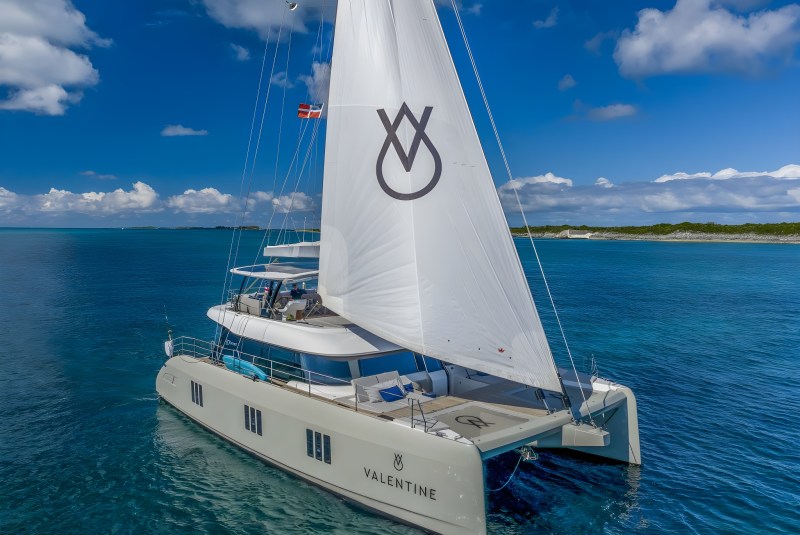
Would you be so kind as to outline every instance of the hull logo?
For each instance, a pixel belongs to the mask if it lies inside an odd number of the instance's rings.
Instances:
[[[427,134],[425,130],[433,110],[430,106],[425,108],[419,120],[415,116],[404,101],[394,121],[390,121],[385,109],[378,109],[377,112],[387,133],[386,139],[379,153],[376,165],[376,175],[380,186],[387,195],[399,200],[413,200],[423,197],[433,190],[441,177],[442,169],[441,157]],[[384,162],[390,147],[393,146],[402,165],[406,172],[410,172],[413,166],[421,143],[425,144],[434,161],[434,171],[431,180],[420,190],[410,193],[400,193],[388,186],[383,173]],[[399,138],[397,132],[404,118],[408,119],[415,132],[407,154]]]
[[[398,471],[402,471],[404,467],[402,459],[402,454],[396,454],[395,452],[394,457],[394,468]]]

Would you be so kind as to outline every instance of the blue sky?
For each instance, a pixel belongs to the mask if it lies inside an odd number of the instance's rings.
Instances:
[[[531,224],[645,224],[688,220],[732,223],[800,220],[800,7],[799,3],[757,0],[686,0],[621,2],[461,0],[461,13],[516,180],[508,182],[464,52],[449,0],[436,1],[509,221],[519,223],[513,189],[519,194]],[[276,56],[265,129],[253,177],[248,223],[266,225],[271,219],[318,226],[322,152],[316,143],[293,195],[296,172],[287,165],[304,123],[294,117],[298,102],[324,100],[333,7],[330,0],[309,0],[290,13],[282,0],[148,0],[105,2],[82,0],[0,0],[0,226],[56,226],[213,225],[238,223],[241,212],[240,187],[265,42],[268,74]],[[278,165],[277,135],[281,109],[285,112]]]

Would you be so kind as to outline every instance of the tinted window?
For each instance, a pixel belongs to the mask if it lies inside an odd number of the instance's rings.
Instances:
[[[317,356],[304,354],[302,357],[302,364],[303,368],[309,371],[308,375],[311,382],[315,383],[330,384],[344,384],[352,379],[349,363],[345,361],[337,361]]]
[[[406,352],[368,359],[363,359],[359,361],[360,371],[362,376],[374,375],[391,371],[397,371],[402,375],[413,373],[419,370],[412,352]]]

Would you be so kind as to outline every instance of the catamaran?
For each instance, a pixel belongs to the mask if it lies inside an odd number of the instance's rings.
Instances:
[[[483,533],[487,531],[485,461],[513,450],[528,457],[534,448],[565,448],[633,464],[641,463],[636,400],[630,388],[592,374],[556,365],[502,209],[440,22],[433,0],[340,0],[336,17],[329,99],[325,106],[327,127],[319,241],[266,245],[264,264],[232,267],[230,275],[236,289],[206,314],[218,327],[218,336],[209,342],[183,337],[166,342],[168,359],[157,375],[156,386],[160,398],[200,425],[255,456],[375,512],[436,533]]]

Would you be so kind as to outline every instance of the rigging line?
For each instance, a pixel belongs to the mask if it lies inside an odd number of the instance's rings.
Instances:
[[[569,358],[581,396],[587,409],[588,416],[593,425],[596,425],[588,408],[587,398],[580,385],[580,381],[574,361],[550,288],[528,224],[527,219],[516,189],[512,188],[527,231],[528,237],[533,249],[542,278]],[[476,80],[497,142],[508,177],[509,182],[513,181],[513,176],[486,94],[466,33],[457,5],[455,0],[451,0],[452,5],[455,15]],[[568,399],[568,395],[562,381],[562,388]],[[556,368],[557,375],[561,381],[560,374]],[[576,412],[580,415],[579,408]]]
[[[282,226],[282,230],[284,236],[288,236],[288,220],[293,207],[299,183],[303,175],[315,142],[319,127],[321,123],[321,119],[317,119],[314,124],[314,127],[312,131],[312,136],[307,147],[302,166],[299,167],[299,173],[295,182],[293,193],[289,197],[289,205],[285,212],[284,219]]]
[[[301,144],[308,126],[308,120],[300,123],[299,139],[288,170],[287,170],[281,190],[277,196],[275,196],[273,191],[273,199],[278,198],[282,195],[289,177],[291,174],[299,155]],[[273,204],[273,209],[267,224],[267,229],[271,230],[273,220],[276,212]]]
[[[317,35],[315,39],[315,53],[321,53],[322,31],[324,23],[324,12],[321,11]],[[278,243],[284,236],[288,235],[287,228],[287,222],[288,216],[294,201],[294,195],[290,199],[290,204],[285,216],[279,232]],[[307,89],[306,96],[310,99],[316,104],[316,99],[319,95],[311,95],[312,84],[307,83]],[[295,174],[296,180],[294,194],[302,176],[301,171],[299,167],[295,167]],[[312,61],[311,71],[308,79],[313,81],[315,78],[314,66]],[[318,127],[315,122],[312,141],[310,141],[309,148],[313,145],[313,141],[316,137],[316,132]],[[298,152],[302,142],[302,138],[298,140]],[[285,180],[281,193],[282,196],[286,182]],[[303,137],[305,134],[305,130],[302,130]],[[305,160],[302,168],[305,169]],[[289,180],[287,175],[286,180]],[[319,64],[322,62],[316,62]]]
[[[285,10],[279,27],[279,31],[273,56],[270,74],[270,82],[267,86],[256,145],[253,156],[247,192],[242,209],[242,225],[247,213],[254,175],[261,143],[264,128],[264,124],[272,85],[271,81],[273,78],[277,60],[277,56],[285,17]],[[234,264],[238,259],[241,237],[244,231],[240,231],[234,258]]]
[[[304,120],[301,124],[301,134],[296,147],[289,169],[285,175],[278,198],[281,198],[286,190],[286,186],[293,171],[297,174],[298,164],[300,151],[302,147],[302,143],[305,137],[309,124],[309,120]],[[281,243],[281,240],[285,239],[285,220],[280,226],[277,239],[277,243]],[[274,209],[270,218],[270,228],[276,213]]]
[[[300,174],[295,184],[294,190],[290,198],[290,203],[285,216],[284,222],[285,224],[292,209],[300,180],[304,172],[314,145],[321,121],[321,119],[316,119],[311,138],[304,159],[302,166],[300,170]]]
[[[284,84],[280,119],[277,140],[277,145],[272,190],[274,194],[276,188],[278,178],[280,155],[280,150],[282,142],[282,132],[284,121],[286,97],[288,88],[289,70],[291,50],[292,46],[293,28],[290,26],[289,37],[287,47],[286,65],[285,70],[287,83]],[[265,231],[260,246],[256,251],[256,255],[253,261],[254,266],[257,262],[262,252],[270,234],[271,230],[268,225]]]
[[[269,43],[268,40],[265,44],[256,96],[254,104],[250,130],[246,152],[246,156],[242,172],[239,197],[241,198],[244,187],[244,182],[247,175],[247,171],[252,143],[254,130],[263,80],[263,76]],[[229,284],[229,278],[232,279],[232,274],[230,274],[231,262],[233,255],[233,247],[236,235],[236,227],[234,227],[229,248],[229,252],[220,302],[220,304],[224,304],[225,300],[225,294]]]
[[[239,197],[241,199],[244,186],[252,144],[254,130],[263,81],[263,77],[269,44],[268,39],[265,43],[256,95],[253,110],[245,160],[243,167],[240,188]],[[233,263],[235,263],[233,251],[237,233],[236,225],[235,224],[231,234],[228,257],[220,299],[220,304],[224,305],[226,301],[226,295],[231,287],[233,279],[233,275],[230,271]],[[214,340],[218,339],[220,335],[221,327],[219,323],[215,322],[215,329]],[[240,238],[242,231],[239,230]],[[237,243],[237,253],[238,251],[238,241]]]
[[[318,126],[319,125],[315,124],[302,167],[298,168],[297,178],[290,199],[282,227],[281,227],[284,232],[284,236],[288,236],[288,224],[287,220],[296,196],[309,156],[309,152],[313,146],[316,148],[314,141],[316,139]],[[314,72],[313,64],[315,62],[322,66],[322,30],[325,23],[325,14],[323,10],[319,11],[319,24],[317,28],[317,35],[314,41],[314,62],[312,61],[311,75],[313,80]],[[314,95],[314,104],[318,104],[317,99],[320,95]],[[310,96],[311,88],[309,85],[307,92]],[[325,103],[323,101],[323,110]]]

